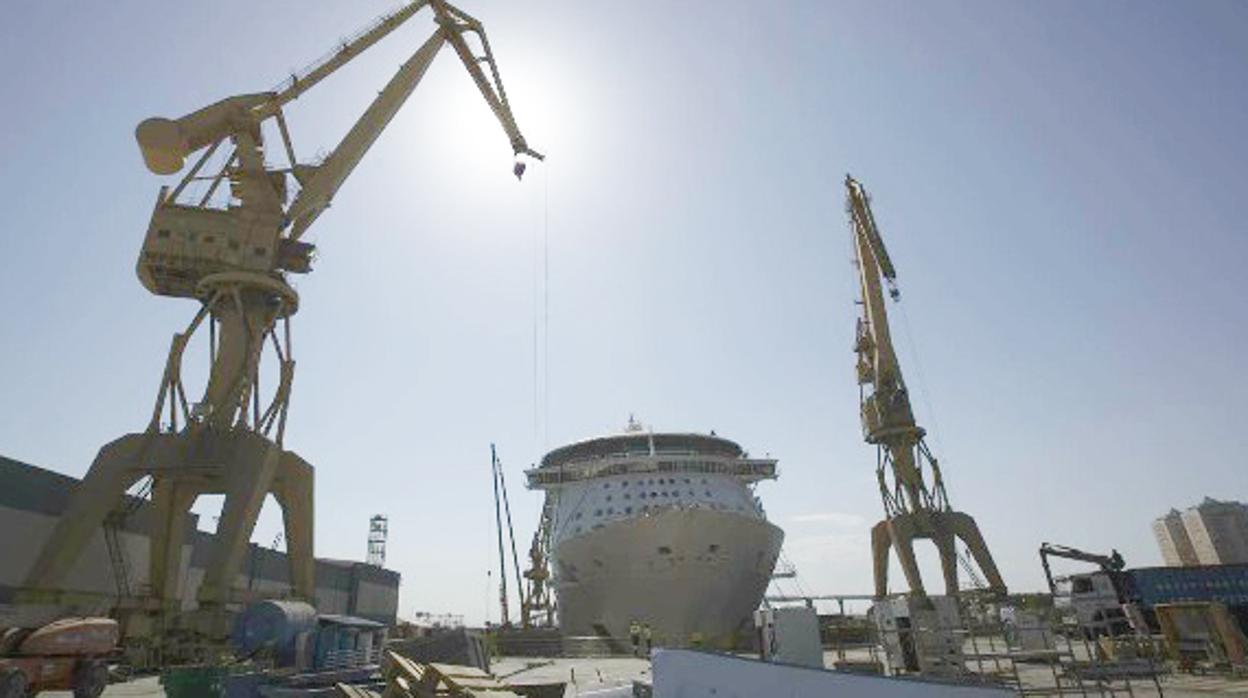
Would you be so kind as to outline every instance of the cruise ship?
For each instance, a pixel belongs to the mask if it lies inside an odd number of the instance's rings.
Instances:
[[[544,522],[549,532],[548,548],[560,629],[564,636],[599,636],[628,641],[631,622],[650,625],[655,645],[729,647],[745,640],[752,627],[752,616],[768,586],[783,540],[783,531],[768,521],[754,488],[759,481],[776,478],[776,459],[751,457],[737,443],[715,435],[647,432],[631,421],[626,433],[580,441],[549,452],[537,467],[526,471],[528,487],[545,491]]]

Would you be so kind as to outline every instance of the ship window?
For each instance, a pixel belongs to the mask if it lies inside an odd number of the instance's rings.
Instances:
[[[672,552],[671,548],[667,546],[659,546],[658,549],[658,553],[662,555],[670,555]]]
[[[600,509],[599,509],[595,511],[595,516],[602,516],[603,511]]]
[[[627,494],[626,494],[622,497],[626,500],[627,500],[631,499],[631,495]]]
[[[669,496],[668,492],[665,491],[660,494],[665,498]]]
[[[240,246],[239,242],[235,240],[230,240],[228,243],[228,247],[232,250],[238,250]]]
[[[170,237],[170,231],[166,229],[162,229],[157,231],[157,237],[159,238],[166,239]]]
[[[687,494],[691,497],[695,496],[695,494],[693,490],[688,490]]]
[[[263,256],[266,252],[265,248],[258,246],[254,248],[254,252],[256,256]]]
[[[702,484],[705,485],[707,484],[707,479],[703,478],[701,481]]]
[[[626,515],[627,514],[631,514],[633,511],[633,507],[626,507],[624,511]]]
[[[707,497],[711,497],[711,493],[708,488],[708,490],[705,491],[705,496]]]
[[[207,244],[213,244],[215,241],[215,236],[211,235],[206,235],[204,238],[204,242]]]
[[[609,482],[605,482],[603,485],[604,489],[606,489],[610,487],[610,483]]]
[[[688,484],[692,481],[688,478],[684,478],[684,483],[686,484]]]
[[[606,513],[609,515],[615,514],[614,513],[614,509],[612,508],[608,508]]]
[[[650,491],[650,496],[651,498],[655,498],[659,495],[657,493],[652,491],[651,493]]]
[[[721,547],[717,544],[712,544],[708,546],[708,552],[713,553],[717,553]]]
[[[582,518],[582,512],[577,512],[575,516],[575,518],[579,520],[580,519]]]
[[[606,497],[606,501],[612,501],[612,497],[611,495],[607,495]]]

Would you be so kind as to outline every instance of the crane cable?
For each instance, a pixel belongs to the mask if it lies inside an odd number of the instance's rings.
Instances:
[[[946,454],[944,443],[940,437],[942,431],[939,425],[936,412],[930,399],[930,392],[927,388],[923,367],[919,354],[918,346],[915,340],[911,325],[905,305],[898,300],[895,305],[901,308],[902,325],[906,336],[907,347],[918,378],[918,387],[923,404],[929,416],[932,427],[931,433],[936,434],[932,438],[941,454]]]

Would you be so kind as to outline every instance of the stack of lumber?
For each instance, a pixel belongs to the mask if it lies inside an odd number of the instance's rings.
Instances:
[[[385,678],[385,690],[380,695],[361,687],[341,684],[337,686],[339,694],[344,698],[524,698],[519,694],[511,691],[508,686],[475,667],[436,663],[417,663],[394,652],[387,650],[383,664],[383,674]]]

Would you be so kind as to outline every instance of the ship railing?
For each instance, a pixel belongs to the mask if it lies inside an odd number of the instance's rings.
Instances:
[[[614,475],[656,473],[687,473],[728,475],[753,480],[774,478],[776,474],[776,461],[772,459],[747,459],[718,460],[701,458],[691,459],[652,458],[643,460],[631,459],[623,462],[593,461],[555,468],[539,468],[526,471],[529,486],[556,484]]]

